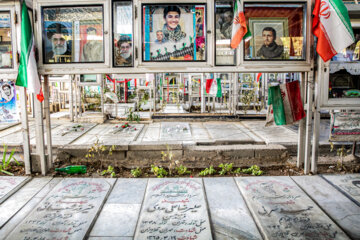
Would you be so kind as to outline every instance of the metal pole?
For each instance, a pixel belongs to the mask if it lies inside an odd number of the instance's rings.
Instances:
[[[310,170],[310,159],[311,139],[311,131],[312,119],[313,91],[314,84],[313,79],[313,71],[311,70],[308,74],[308,87],[307,89],[308,93],[307,97],[306,114],[306,123],[305,144],[305,151],[304,168],[304,172],[305,174],[309,174]]]
[[[52,144],[51,125],[50,115],[49,98],[49,84],[48,75],[44,75],[44,108],[45,116],[46,132],[47,152],[48,156],[47,163],[48,168],[52,168],[53,164],[52,149]]]
[[[201,95],[201,113],[204,113],[205,111],[205,105],[204,90],[204,73],[201,73],[201,80],[200,85],[201,93],[200,97]]]
[[[102,74],[97,74],[98,81],[99,79],[101,82],[101,86],[100,84],[101,88],[101,111],[104,119],[105,116],[104,105],[104,79],[102,78]]]
[[[73,122],[74,120],[74,111],[73,107],[74,103],[73,94],[73,80],[75,77],[75,75],[71,75],[70,77],[70,81],[69,98],[69,105],[70,117],[70,121]]]
[[[77,122],[78,118],[78,101],[77,92],[78,94],[77,87],[77,76],[75,76],[74,86],[74,90],[75,96],[74,95],[75,101],[75,119]]]
[[[31,106],[31,117],[34,118],[35,118],[35,109],[34,104],[35,106],[34,101],[35,99],[33,94],[30,94]]]
[[[305,143],[305,136],[306,122],[306,118],[304,118],[299,121],[298,138],[297,158],[297,166],[298,168],[304,164]],[[307,82],[306,77],[307,79],[306,73],[302,72],[301,75],[301,83],[300,81],[301,94],[303,105],[305,105],[305,95],[306,97],[305,90],[305,82]]]
[[[43,112],[42,111],[42,103],[36,99],[36,101],[34,96],[35,118],[36,138],[36,150],[37,154],[40,158],[41,170],[42,175],[46,175],[47,169],[46,161],[45,156],[44,136]]]
[[[27,107],[26,94],[26,88],[24,87],[19,87],[20,91],[20,95],[21,115],[22,128],[23,144],[23,152],[24,156],[25,172],[27,174],[31,174],[31,170],[30,151],[29,128],[28,123]]]

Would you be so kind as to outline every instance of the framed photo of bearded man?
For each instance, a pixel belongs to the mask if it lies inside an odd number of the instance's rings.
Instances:
[[[264,59],[271,60],[288,59],[290,50],[290,41],[288,25],[288,18],[249,18],[249,22],[250,30],[253,34],[254,37],[250,40],[250,46],[252,57],[252,59]]]
[[[175,61],[205,61],[206,56],[205,51],[206,47],[206,34],[202,34],[206,32],[205,19],[205,4],[180,4],[176,5],[152,4],[142,4],[143,15],[143,22],[142,26],[143,30],[143,61],[148,62],[158,61],[162,62]]]

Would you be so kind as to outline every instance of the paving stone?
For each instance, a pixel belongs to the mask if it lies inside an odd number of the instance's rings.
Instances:
[[[204,123],[204,125],[209,133],[212,139],[219,140],[233,140],[237,142],[250,143],[254,142],[254,141],[251,137],[246,134],[246,131],[235,126],[234,124],[221,122],[215,123],[210,122],[208,123]]]
[[[204,178],[204,183],[211,219],[215,239],[262,239],[262,238],[240,193],[233,178]]]
[[[21,131],[22,127],[22,125],[17,125],[15,126],[1,130],[0,133],[0,141],[2,140],[4,136],[8,135],[12,134],[11,135],[17,132]],[[33,127],[34,125],[34,123],[32,122],[29,123],[29,128]]]
[[[332,184],[339,190],[346,194],[349,198],[353,199],[360,207],[360,174],[349,174],[345,175],[323,175],[321,176]]]
[[[81,136],[85,134],[97,124],[93,123],[67,123],[53,129],[52,130],[52,142],[53,146],[60,146],[68,144],[79,138]],[[29,142],[32,144],[36,144],[36,139],[34,138]],[[46,144],[46,134],[44,137]],[[74,128],[77,126],[81,126],[82,127]]]
[[[27,182],[32,178],[28,177],[22,177],[4,176],[0,176],[0,204],[2,203],[10,196],[20,188]]]
[[[134,239],[201,239],[208,240],[212,239],[210,224],[208,216],[206,203],[204,197],[203,185],[201,179],[149,179],[145,197]]]
[[[261,232],[265,239],[349,239],[345,233],[300,189],[289,177],[244,177],[235,179],[254,218]]]
[[[21,221],[23,221],[26,216],[34,209],[43,198],[44,196],[48,194],[50,190],[52,190],[55,185],[59,183],[62,179],[60,178],[53,178],[46,186],[42,188],[43,189],[34,196],[31,200],[27,202],[25,206],[20,209],[1,229],[0,227],[0,239],[5,239],[15,227],[19,225]]]
[[[264,139],[263,139],[252,131],[252,130],[247,127],[243,124],[242,125],[242,121],[240,122],[235,122],[234,125],[246,132],[246,134],[250,136],[257,144],[263,144],[265,143]]]
[[[324,210],[351,238],[356,239],[360,239],[360,207],[353,202],[326,181],[319,176],[296,176],[291,178]]]
[[[259,136],[264,139],[267,144],[271,143],[278,144],[297,144],[298,140],[297,133],[296,133],[285,127],[279,126],[273,126],[265,127],[265,121],[242,121],[241,123],[252,131],[258,136]]]
[[[7,129],[8,129],[21,123],[17,122],[15,123],[0,123],[0,131]]]
[[[148,179],[118,179],[94,226],[90,234],[90,237],[129,237],[133,238],[142,203]],[[116,227],[114,227],[114,223],[116,223]]]
[[[136,141],[135,140],[142,130],[145,124],[130,124],[131,127],[123,129],[121,124],[102,124],[98,125],[85,134],[71,144],[78,145],[85,145],[83,144],[91,145],[98,141],[105,145],[117,145],[126,142]]]
[[[160,137],[160,127],[161,129],[160,123],[151,123],[153,124],[149,124],[144,135],[142,139],[142,141],[146,142],[147,141],[159,141]]]
[[[133,238],[131,237],[90,237],[87,239],[92,240],[133,240]]]
[[[27,183],[21,188],[17,191],[9,198],[0,205],[0,213],[1,211],[0,220],[0,228],[2,228],[6,222],[8,222],[10,218],[11,218],[33,197],[48,183],[49,183],[52,178],[45,177],[43,178],[35,178],[31,179],[31,181]],[[1,180],[0,186],[3,186]]]
[[[191,130],[190,127],[189,123],[181,122],[162,122],[161,125],[160,136],[160,140],[169,140],[173,141],[180,140],[192,140]]]
[[[148,179],[129,179],[123,178],[125,179],[118,179],[106,203],[129,204],[141,204],[143,200],[146,187]]]
[[[115,180],[69,178],[61,181],[22,222],[11,234],[7,239],[32,239],[36,237],[47,239],[65,239],[69,238],[74,239],[82,239],[86,237],[94,221],[105,198],[108,194]]]

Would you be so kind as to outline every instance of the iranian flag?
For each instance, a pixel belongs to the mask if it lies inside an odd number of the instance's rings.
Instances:
[[[355,40],[352,28],[350,22],[347,9],[344,4],[342,0],[316,0],[315,5],[313,12],[314,17],[313,20],[313,34],[318,37],[317,48],[317,52],[326,63],[329,60],[335,55],[353,43]]]
[[[18,72],[17,80],[15,85],[24,87],[28,89],[29,93],[34,93],[37,97],[40,102],[44,99],[41,89],[41,84],[39,79],[35,57],[35,52],[34,37],[32,31],[32,27],[31,25],[27,7],[24,0],[22,5],[21,22],[21,49],[20,64]]]
[[[221,80],[222,79],[218,78],[216,79],[206,79],[206,93],[210,95],[215,95],[217,97],[222,97]]]
[[[237,48],[243,38],[247,33],[248,31],[247,27],[244,13],[242,5],[240,1],[241,0],[236,0],[235,3],[234,13],[234,17],[232,27],[232,29],[231,48]]]
[[[270,87],[268,91],[268,106],[272,105],[272,114],[276,125],[285,125],[292,124],[295,122],[300,120],[305,117],[305,114],[301,98],[300,88],[299,81],[296,81],[288,83]]]

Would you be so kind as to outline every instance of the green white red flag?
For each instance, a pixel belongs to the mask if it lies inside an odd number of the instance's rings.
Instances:
[[[237,48],[243,38],[247,33],[248,31],[247,27],[243,8],[241,3],[240,0],[236,0],[235,2],[234,13],[234,17],[232,27],[232,29],[231,48]]]
[[[35,52],[34,37],[32,32],[32,28],[29,16],[27,6],[24,0],[22,5],[21,22],[21,49],[20,64],[17,77],[16,84],[17,86],[21,86],[27,88],[29,93],[34,93],[40,102],[44,100],[43,94],[41,90],[41,85],[38,74],[37,70],[37,66],[35,58]]]
[[[317,52],[326,63],[329,60],[339,52],[340,52],[347,47],[352,44],[355,40],[349,17],[347,9],[344,4],[342,0],[315,0],[315,6],[313,12],[314,16],[312,30],[313,28],[313,34],[318,37],[317,48]]]
[[[267,117],[267,122],[273,118],[276,125],[285,125],[292,124],[295,122],[300,120],[305,117],[305,114],[301,98],[300,87],[299,81],[296,81],[288,83],[270,87],[268,91],[268,103],[270,110],[272,107],[272,111]]]

